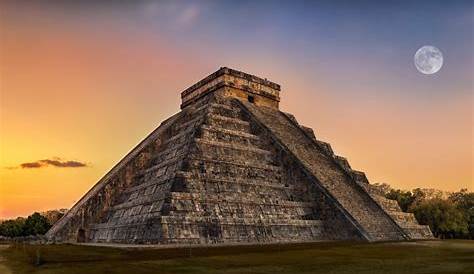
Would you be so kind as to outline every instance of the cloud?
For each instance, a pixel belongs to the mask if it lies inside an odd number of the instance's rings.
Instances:
[[[43,166],[43,164],[42,163],[38,161],[39,162],[34,162],[24,163],[20,164],[20,167],[25,168],[39,168]]]
[[[89,166],[86,163],[72,160],[68,160],[66,161],[59,158],[53,158],[51,159],[46,159],[38,160],[34,162],[29,162],[21,163],[18,167],[26,169],[41,168],[51,166],[63,168],[72,168],[85,167]],[[18,168],[16,167],[12,167],[14,168],[10,168],[8,169]]]

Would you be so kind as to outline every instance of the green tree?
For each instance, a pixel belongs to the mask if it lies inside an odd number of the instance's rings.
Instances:
[[[0,235],[2,236],[11,237],[15,237],[24,236],[24,227],[25,219],[23,218],[18,218],[16,219],[3,221],[0,225]]]
[[[468,221],[469,238],[474,239],[474,192],[468,192],[467,189],[462,189],[458,192],[455,192],[450,195],[448,199],[454,203],[458,209],[460,209],[463,213]]]
[[[24,226],[24,234],[27,235],[42,235],[46,233],[49,229],[51,226],[46,218],[40,214],[36,212],[26,218],[26,220]]]
[[[436,199],[422,200],[409,209],[414,213],[417,220],[421,224],[429,225],[433,233],[436,237],[447,238],[454,238],[461,237],[468,233],[468,221],[465,215],[452,201],[435,198]]]

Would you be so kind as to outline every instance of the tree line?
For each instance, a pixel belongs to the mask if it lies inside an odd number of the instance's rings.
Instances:
[[[444,239],[451,238],[474,239],[474,192],[470,192],[466,189],[462,189],[457,192],[447,193],[433,189],[421,189],[419,188],[409,191],[391,188],[388,184],[377,185],[386,198],[396,200],[403,211],[413,213],[420,224],[429,226],[435,237]]]
[[[2,221],[0,224],[0,236],[9,237],[20,237],[34,235],[44,235],[51,227],[62,215],[64,213],[59,213],[53,218],[48,218],[42,214],[36,212],[26,218],[21,217],[14,219]]]

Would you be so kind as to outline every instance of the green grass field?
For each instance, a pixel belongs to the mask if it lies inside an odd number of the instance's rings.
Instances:
[[[143,273],[380,273],[384,274],[395,273],[474,273],[474,241],[453,240],[443,241],[365,244],[357,243],[323,243],[257,246],[240,246],[205,248],[141,249],[124,249],[105,247],[65,245],[31,246],[26,245],[0,246],[0,273],[25,273],[130,273],[134,274]]]

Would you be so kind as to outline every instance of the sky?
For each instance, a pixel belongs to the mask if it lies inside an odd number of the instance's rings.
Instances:
[[[28,215],[35,211],[70,207],[126,154],[165,119],[179,111],[180,92],[224,65],[266,78],[282,85],[280,109],[295,115],[300,123],[313,128],[318,139],[329,142],[337,154],[347,157],[352,167],[365,172],[372,183],[387,183],[394,187],[409,190],[417,187],[456,191],[462,188],[473,190],[473,144],[474,6],[472,1],[1,1],[0,10],[0,219]],[[412,60],[416,50],[425,45],[432,45],[443,51],[444,63],[438,74],[426,75],[417,71]]]

